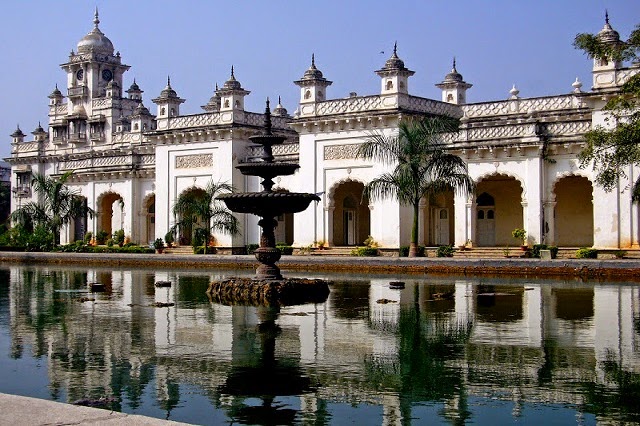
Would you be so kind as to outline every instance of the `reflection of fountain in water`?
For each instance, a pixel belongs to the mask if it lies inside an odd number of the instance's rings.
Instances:
[[[280,307],[258,307],[260,322],[256,328],[260,343],[259,358],[253,362],[236,362],[223,385],[217,388],[221,395],[227,395],[240,398],[259,398],[263,401],[261,405],[234,405],[229,411],[229,416],[235,421],[239,421],[246,424],[264,424],[268,425],[293,424],[298,410],[287,408],[282,405],[273,405],[277,397],[300,396],[313,390],[309,379],[295,363],[295,361],[286,362],[276,359],[275,353],[276,345],[276,339],[282,331],[275,321],[280,311]]]

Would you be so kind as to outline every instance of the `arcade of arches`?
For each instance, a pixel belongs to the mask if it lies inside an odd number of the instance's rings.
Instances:
[[[555,204],[554,230],[555,244],[560,246],[579,247],[589,247],[593,245],[594,220],[593,213],[593,187],[588,178],[580,176],[567,176],[558,180],[554,186]]]

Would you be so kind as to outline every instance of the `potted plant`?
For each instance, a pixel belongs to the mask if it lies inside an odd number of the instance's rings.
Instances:
[[[154,248],[157,251],[155,252],[159,254],[163,253],[164,248],[165,246],[163,241],[162,238],[157,238],[154,242],[153,244]]]
[[[165,241],[168,248],[172,247],[172,243],[174,242],[174,235],[173,231],[170,231],[165,234]]]
[[[521,228],[517,228],[512,231],[512,235],[513,237],[521,242],[521,246],[522,250],[526,250],[528,248],[526,242],[526,231]]]

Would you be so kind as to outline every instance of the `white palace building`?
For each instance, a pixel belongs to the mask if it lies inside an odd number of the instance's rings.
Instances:
[[[599,125],[607,125],[602,108],[608,98],[632,75],[640,70],[639,63],[628,67],[616,61],[594,61],[592,89],[585,92],[577,79],[569,94],[522,99],[514,86],[509,99],[467,104],[466,93],[471,86],[454,67],[436,86],[442,90],[441,101],[411,95],[409,79],[414,74],[394,52],[379,71],[380,89],[378,94],[328,99],[329,81],[313,63],[295,83],[300,89],[299,105],[292,116],[280,104],[272,111],[273,131],[287,137],[285,144],[274,148],[276,160],[298,161],[300,168],[295,175],[276,178],[277,189],[320,194],[322,199],[298,215],[278,217],[277,240],[301,247],[323,240],[331,246],[358,245],[370,235],[385,248],[396,248],[409,244],[412,210],[391,199],[362,202],[363,185],[386,170],[384,165],[356,158],[357,146],[373,132],[394,133],[403,117],[445,114],[462,118],[461,132],[450,140],[452,149],[468,163],[470,176],[477,182],[477,192],[466,197],[447,193],[421,203],[419,243],[429,246],[446,244],[484,246],[516,245],[510,231],[524,227],[530,242],[572,247],[622,248],[637,247],[640,241],[640,212],[631,200],[631,187],[640,171],[632,167],[610,194],[594,184],[594,173],[590,168],[580,169],[577,157],[583,146],[585,132]],[[135,80],[125,91],[123,77],[129,68],[100,29],[96,12],[93,30],[83,37],[61,67],[67,75],[67,87],[50,93],[48,130],[37,126],[30,141],[19,128],[12,134],[11,168],[12,210],[37,197],[29,185],[32,173],[56,176],[73,169],[71,184],[97,213],[63,230],[62,243],[82,238],[85,232],[124,230],[131,240],[143,244],[165,235],[177,219],[172,214],[173,203],[182,193],[202,190],[210,180],[230,183],[239,191],[260,191],[258,178],[243,176],[234,166],[258,156],[258,149],[247,138],[262,131],[263,114],[244,110],[245,98],[249,93],[232,74],[197,114],[182,115],[179,108],[184,101],[169,84],[153,100],[154,114]],[[241,234],[215,236],[220,247],[237,248],[259,241],[258,217],[240,214]],[[617,42],[620,37],[607,20],[599,35],[602,41]],[[181,244],[189,244],[189,234],[178,237]]]

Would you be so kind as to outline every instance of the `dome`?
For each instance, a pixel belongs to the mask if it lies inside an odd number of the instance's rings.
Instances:
[[[235,79],[234,72],[234,68],[232,65],[231,70],[231,75],[229,79],[224,83],[223,88],[226,89],[230,89],[234,90],[238,89],[242,89],[240,82],[239,82]]]
[[[444,81],[445,82],[463,82],[463,76],[459,73],[457,72],[455,58],[454,58],[453,62],[453,66],[451,72],[446,75]]]
[[[605,15],[605,24],[603,28],[597,35],[598,40],[606,44],[616,44],[620,43],[620,36],[618,32],[613,29],[609,22],[608,12]]]
[[[57,84],[56,84],[55,88],[49,96],[49,98],[54,98],[63,97],[63,96],[61,92],[58,88]]]
[[[93,30],[86,35],[78,42],[77,47],[78,54],[95,52],[113,55],[114,49],[112,42],[102,33],[98,27],[99,22],[97,9],[96,11],[94,21],[93,20],[95,26]]]
[[[135,77],[133,82],[127,91],[128,92],[141,92],[139,85],[136,82]]]
[[[312,59],[311,66],[305,72],[302,78],[304,80],[322,80],[323,78],[323,74],[320,70],[316,68],[315,63],[315,58],[313,53],[312,55]]]
[[[395,43],[392,55],[385,63],[385,65],[382,69],[389,70],[404,70],[405,66],[404,61],[399,58],[397,54],[397,43]]]

